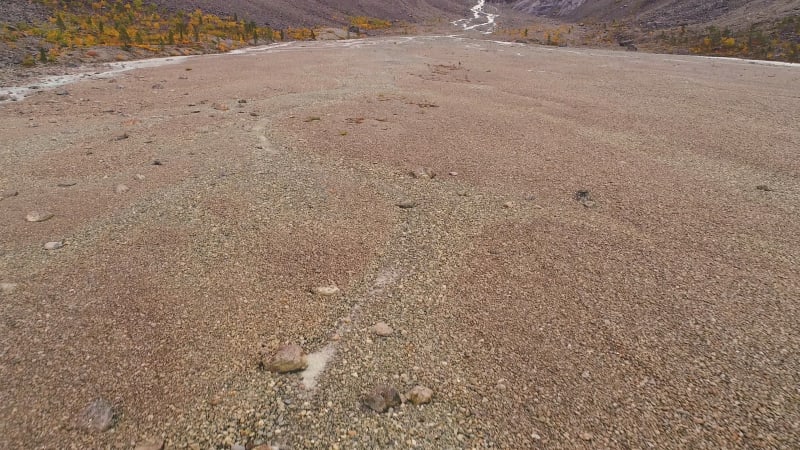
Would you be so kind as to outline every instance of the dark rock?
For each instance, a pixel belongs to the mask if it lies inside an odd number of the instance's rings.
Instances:
[[[586,190],[580,190],[575,192],[574,197],[575,200],[582,204],[586,207],[595,207],[595,202],[591,196],[590,191]]]
[[[398,207],[402,209],[409,209],[413,208],[417,206],[417,204],[415,201],[407,200],[406,201],[402,201],[398,203],[397,204]]]
[[[362,404],[374,411],[381,413],[386,411],[390,408],[400,405],[402,401],[399,392],[393,387],[386,385],[379,385],[370,393],[362,397]]]

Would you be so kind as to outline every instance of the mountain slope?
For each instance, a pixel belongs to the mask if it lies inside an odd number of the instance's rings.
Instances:
[[[768,21],[787,16],[800,14],[800,0],[629,0],[625,1],[609,0],[513,0],[507,2],[517,11],[543,16],[553,16],[569,20],[584,20],[588,19],[607,20],[629,19],[654,26],[670,26],[716,22],[728,25],[747,24]]]
[[[377,0],[306,0],[284,1],[256,0],[236,0],[222,2],[218,0],[157,0],[153,2],[172,10],[193,10],[197,8],[220,15],[238,15],[239,17],[280,28],[291,26],[345,23],[348,16],[368,16],[391,20],[403,20],[411,22],[418,22],[431,19],[461,17],[467,14],[468,10],[473,4],[473,0],[399,0],[395,1]]]

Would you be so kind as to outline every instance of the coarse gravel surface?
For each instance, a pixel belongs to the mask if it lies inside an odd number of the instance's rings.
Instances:
[[[411,36],[340,42],[297,43],[226,55],[213,55],[81,81],[0,106],[0,448],[133,448],[147,442],[169,449],[290,448],[796,448],[800,446],[800,181],[800,67],[734,60],[530,46],[463,37]],[[362,398],[384,384],[405,394],[418,385],[433,389],[432,402],[417,407],[408,402],[379,414],[363,406]],[[288,342],[311,354],[308,373],[277,374],[265,370],[263,361]],[[86,417],[89,405],[111,406],[114,418],[108,431],[85,426],[108,418]],[[25,220],[33,212],[53,216],[37,223]],[[392,331],[375,334],[380,321]]]

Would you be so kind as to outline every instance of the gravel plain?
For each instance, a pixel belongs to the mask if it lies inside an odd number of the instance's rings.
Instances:
[[[800,448],[800,111],[800,67],[755,62],[594,50],[558,49],[467,38],[420,36],[337,43],[299,43],[236,55],[212,55],[77,83],[0,106],[0,447],[5,448],[369,448]],[[303,372],[281,375],[264,370],[263,359],[286,342],[329,357],[312,388],[303,382]],[[407,403],[380,414],[363,407],[362,397],[381,384],[405,394],[417,385],[433,389],[432,402],[418,406]],[[86,426],[87,405],[109,405],[113,418],[99,427]],[[373,326],[381,321],[392,329],[377,335]]]

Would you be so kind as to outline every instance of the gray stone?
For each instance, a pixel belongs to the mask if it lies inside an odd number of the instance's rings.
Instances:
[[[18,191],[14,190],[10,190],[6,191],[0,192],[0,200],[17,196],[18,195]]]
[[[29,222],[42,222],[51,219],[53,216],[53,214],[45,211],[32,211],[26,215],[26,220]]]
[[[427,387],[421,386],[417,386],[408,391],[407,397],[412,404],[417,405],[425,404],[430,403],[433,395],[433,391]]]
[[[402,400],[398,391],[393,387],[386,385],[378,385],[373,391],[362,398],[362,404],[363,404],[374,411],[381,413],[386,411],[390,408],[400,405]]]
[[[415,178],[420,179],[433,179],[436,175],[435,171],[427,167],[417,167],[411,171],[411,175]]]
[[[47,250],[57,250],[63,247],[64,245],[62,241],[52,241],[45,244],[44,245],[44,249]]]
[[[409,209],[413,208],[417,206],[417,202],[409,200],[405,200],[398,203],[397,204],[398,207],[402,209]]]
[[[267,370],[278,373],[287,373],[302,370],[309,366],[307,356],[299,345],[295,344],[287,344],[279,347],[276,353],[264,364]]]
[[[393,329],[385,322],[382,321],[375,324],[370,330],[375,334],[382,337],[387,337],[393,334]]]
[[[165,445],[164,439],[150,439],[136,444],[134,450],[163,450]]]
[[[113,425],[115,413],[112,404],[101,398],[93,401],[81,412],[78,418],[78,425],[83,428],[93,431],[103,432],[109,430]]]
[[[315,293],[322,296],[332,296],[340,292],[340,289],[334,285],[328,286],[322,286],[314,288],[313,291]]]

